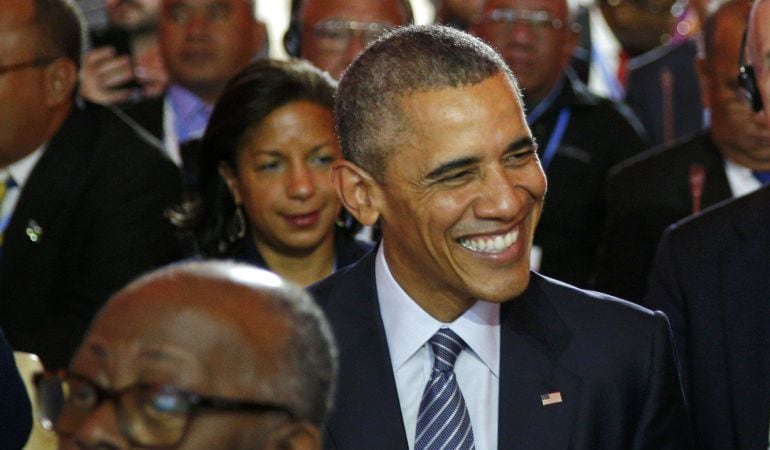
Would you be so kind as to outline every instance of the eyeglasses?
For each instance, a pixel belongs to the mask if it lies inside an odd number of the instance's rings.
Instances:
[[[386,32],[395,26],[387,22],[363,22],[339,20],[326,20],[317,23],[312,27],[312,31],[316,40],[317,45],[324,50],[333,51],[343,51],[347,49],[353,37],[358,36],[365,46],[377,39]]]
[[[39,57],[28,61],[7,65],[4,66],[0,65],[0,75],[10,72],[24,69],[32,67],[40,66],[49,64],[57,59],[57,57]]]
[[[496,26],[501,27],[500,31],[507,31],[509,26],[516,23],[520,23],[533,29],[540,31],[549,29],[558,30],[562,29],[565,25],[563,21],[559,19],[555,19],[549,11],[543,10],[513,9],[507,8],[502,9],[495,9],[485,14],[480,23],[485,23]]]
[[[35,377],[42,426],[48,430],[53,430],[64,436],[72,436],[87,418],[107,399],[115,404],[118,423],[121,431],[132,445],[140,447],[161,447],[176,446],[184,438],[192,418],[202,409],[248,413],[279,413],[287,415],[291,420],[297,420],[296,414],[289,408],[281,405],[203,396],[193,392],[166,385],[137,384],[118,390],[103,389],[83,376],[64,373],[56,374],[40,374]]]

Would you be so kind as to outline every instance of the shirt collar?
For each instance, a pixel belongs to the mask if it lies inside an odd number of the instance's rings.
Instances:
[[[44,143],[34,151],[23,158],[13,163],[7,168],[10,175],[19,189],[23,188],[31,173],[47,147],[47,143]]]
[[[198,138],[202,136],[213,109],[213,106],[207,103],[192,92],[177,84],[173,84],[169,87],[168,94],[171,107],[176,115],[175,126],[177,141],[181,143],[193,139]]]
[[[380,245],[376,256],[375,267],[376,284],[380,310],[387,338],[393,370],[397,370],[423,346],[440,328],[449,327],[465,341],[468,347],[490,370],[494,375],[499,377],[499,359],[500,333],[499,318],[500,304],[478,301],[462,315],[450,324],[443,323],[434,318],[421,308],[401,287],[390,272],[383,250],[385,245],[384,240]]]
[[[755,190],[761,187],[761,183],[753,176],[751,169],[741,165],[725,157],[724,159],[725,171],[728,182],[734,197],[742,196]]]

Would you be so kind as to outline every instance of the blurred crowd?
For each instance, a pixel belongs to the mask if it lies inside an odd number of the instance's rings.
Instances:
[[[430,0],[290,0],[0,0],[0,339],[0,448],[124,448],[429,448],[447,438],[451,448],[636,448],[767,449],[770,433],[770,187],[770,121],[763,108],[770,56],[770,0],[726,0]],[[538,361],[542,354],[518,353],[525,342],[543,349],[551,362],[535,403],[549,413],[574,400],[557,371],[563,365],[583,381],[580,407],[562,414],[577,429],[537,440],[552,417],[526,413],[526,422],[504,408],[510,364]],[[464,438],[447,437],[422,420],[433,382],[465,394],[446,404],[470,418],[444,421]],[[35,380],[17,370],[25,354],[39,358]],[[448,380],[432,374],[433,361],[443,360],[451,352]],[[515,422],[519,437],[509,438],[503,424]],[[284,15],[289,23],[270,23],[269,17]]]

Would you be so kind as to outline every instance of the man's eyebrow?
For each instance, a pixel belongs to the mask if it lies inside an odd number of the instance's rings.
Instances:
[[[508,148],[506,149],[506,153],[519,150],[530,147],[536,147],[536,141],[534,137],[530,136],[526,136],[515,141],[508,145]]]
[[[434,180],[439,179],[446,174],[453,171],[479,162],[481,158],[475,157],[466,157],[445,162],[427,174],[425,178],[429,180]],[[515,141],[507,146],[505,153],[508,153],[530,147],[536,147],[535,139],[530,136],[526,136]]]

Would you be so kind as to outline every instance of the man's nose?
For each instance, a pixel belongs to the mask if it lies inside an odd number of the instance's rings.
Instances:
[[[82,421],[72,438],[76,444],[76,448],[87,449],[122,449],[130,447],[128,443],[120,430],[115,406],[112,401],[104,401]],[[63,446],[60,448],[67,448],[69,447]]]
[[[483,186],[475,203],[474,207],[474,211],[477,218],[499,220],[505,221],[513,219],[518,213],[524,202],[522,195],[522,189],[517,186],[516,176],[504,167],[500,166],[486,171],[483,178]]]

